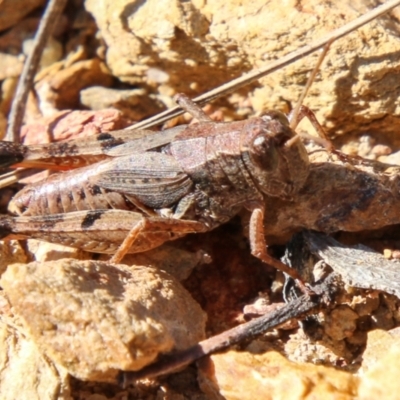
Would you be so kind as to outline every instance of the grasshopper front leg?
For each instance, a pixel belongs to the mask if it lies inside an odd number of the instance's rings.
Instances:
[[[249,228],[249,237],[252,255],[258,258],[267,264],[272,266],[278,270],[285,273],[294,279],[298,284],[301,290],[305,293],[309,293],[309,291],[304,284],[302,279],[296,270],[286,265],[280,261],[270,256],[267,251],[267,246],[265,241],[264,218],[264,210],[262,206],[260,206],[253,209],[251,214]]]
[[[122,210],[97,210],[93,211],[82,211],[42,216],[14,217],[0,216],[0,238],[13,239],[20,239],[33,238],[74,247],[90,252],[112,254],[116,252],[130,232],[136,228],[137,234],[129,247],[124,246],[124,253],[133,253],[146,251],[159,246],[165,242],[179,238],[190,233],[203,232],[207,230],[204,224],[194,221],[183,221],[170,218],[150,217],[145,217],[140,213]]]

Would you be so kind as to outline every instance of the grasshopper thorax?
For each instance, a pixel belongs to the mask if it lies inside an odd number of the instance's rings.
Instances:
[[[290,127],[288,119],[283,113],[275,111],[268,111],[259,118],[255,118],[249,121],[245,128],[245,134],[241,146],[242,158],[248,170],[259,189],[265,194],[276,197],[291,197],[291,195],[301,189],[304,184],[309,172],[309,164],[308,155],[303,143],[299,140],[288,143],[296,134]]]

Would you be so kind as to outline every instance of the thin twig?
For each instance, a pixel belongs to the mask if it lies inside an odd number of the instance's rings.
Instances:
[[[313,42],[283,57],[278,60],[274,61],[259,69],[254,70],[217,88],[203,94],[193,99],[194,102],[201,105],[238,89],[262,77],[294,62],[310,54],[320,48],[324,46],[329,42],[342,37],[355,30],[397,6],[400,5],[400,0],[390,0],[351,22],[335,30],[324,37]],[[172,118],[180,115],[184,112],[180,107],[176,106],[154,116],[135,124],[130,127],[134,129],[147,128],[160,124]]]
[[[29,55],[26,60],[24,67],[19,80],[15,96],[12,105],[9,117],[9,123],[7,131],[6,140],[12,141],[16,143],[20,141],[19,135],[23,120],[27,99],[33,83],[34,78],[36,74],[42,54],[49,37],[53,31],[66,4],[66,0],[49,0],[49,1],[35,37],[33,46]]]
[[[322,283],[313,287],[314,295],[304,295],[293,301],[283,306],[271,313],[267,314],[207,339],[188,349],[177,353],[171,356],[167,356],[163,359],[137,372],[122,372],[120,376],[120,383],[124,388],[140,379],[151,379],[163,375],[175,372],[207,355],[224,350],[231,346],[246,340],[252,339],[279,325],[293,318],[301,319],[319,309],[324,300],[327,298],[331,299],[337,288],[335,284],[335,275],[332,274]]]

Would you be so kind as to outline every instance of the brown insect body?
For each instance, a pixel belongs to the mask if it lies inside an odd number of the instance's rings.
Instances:
[[[101,173],[109,168],[108,161],[103,161],[93,165],[62,173],[52,175],[43,181],[28,185],[19,192],[10,203],[9,208],[18,215],[31,216],[75,212],[73,211],[108,209],[134,210],[135,208],[125,197],[118,193],[109,192],[95,185],[91,184],[90,180],[97,174]]]
[[[224,123],[206,122],[193,125],[180,132],[172,142],[156,151],[151,151],[120,156],[86,167],[53,176],[42,182],[28,186],[15,196],[12,207],[21,215],[27,216],[57,214],[88,210],[139,210],[145,217],[170,219],[203,224],[203,228],[196,226],[194,232],[212,229],[230,219],[244,207],[250,210],[263,205],[263,195],[288,198],[302,187],[308,175],[309,165],[307,153],[302,143],[298,141],[289,146],[285,143],[295,136],[285,116],[278,112],[268,112],[264,116],[244,121]],[[41,235],[41,229],[36,227],[33,237],[53,240],[46,227]],[[144,251],[144,247],[137,248],[133,245],[131,251]],[[60,233],[53,239],[60,243]],[[175,233],[179,232],[178,224]]]
[[[143,150],[161,147],[174,138],[185,126],[180,126],[161,132],[141,131],[140,133],[150,135],[142,138],[133,137],[131,141],[127,141],[127,132],[116,131],[111,134],[102,134],[94,138],[89,138],[73,141],[74,145],[68,145],[68,142],[51,144],[29,146],[13,145],[17,149],[13,152],[22,158],[25,151],[28,164],[36,161],[45,165],[48,160],[54,160],[56,166],[68,164],[72,165],[81,164],[80,159],[84,157],[88,165],[94,156],[104,160],[91,165],[59,174],[52,175],[43,181],[27,186],[16,195],[9,206],[10,210],[19,215],[42,215],[87,210],[110,209],[132,210],[136,209],[129,198],[118,193],[105,190],[93,183],[95,176],[119,168],[123,169],[128,164],[133,169],[146,163],[146,156],[133,155]],[[0,156],[6,158],[13,158],[9,154],[10,142],[0,142]],[[87,155],[90,151],[97,156]],[[74,149],[81,149],[78,155]]]
[[[195,184],[195,189],[190,195],[193,199],[195,219],[205,222],[208,226],[213,227],[227,221],[244,207],[251,209],[255,203],[263,203],[263,195],[288,198],[302,187],[308,175],[309,169],[308,155],[300,140],[289,147],[284,144],[296,135],[289,127],[288,119],[279,112],[270,111],[263,116],[242,122],[220,123],[222,124],[206,123],[195,125],[183,131],[169,147],[170,152]]]

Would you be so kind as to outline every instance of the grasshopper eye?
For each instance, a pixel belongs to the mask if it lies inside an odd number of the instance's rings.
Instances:
[[[264,135],[259,135],[254,139],[252,149],[252,160],[260,167],[264,170],[272,171],[277,167],[278,163],[278,154],[275,145],[274,141],[270,140]]]
[[[277,111],[276,112],[276,118],[281,124],[286,126],[290,126],[289,121],[286,115],[281,112]]]
[[[279,111],[269,111],[262,115],[262,119],[267,122],[276,121],[285,126],[288,127],[290,126],[289,120],[285,114]]]

